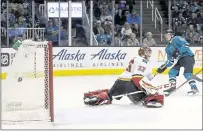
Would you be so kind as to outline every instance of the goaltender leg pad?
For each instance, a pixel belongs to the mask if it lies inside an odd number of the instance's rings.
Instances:
[[[147,107],[162,107],[164,104],[164,95],[157,94],[150,96],[146,97],[144,101],[144,105]]]
[[[99,90],[91,91],[90,93],[90,91],[86,93],[84,93],[84,97],[87,97],[99,94],[101,92],[108,92],[110,90],[106,89],[102,89],[104,90]]]
[[[111,104],[111,102],[110,98],[108,94],[108,89],[103,89],[105,90],[100,90],[87,93],[84,94],[84,99],[83,97],[84,101],[84,104],[94,106],[98,105]]]
[[[146,96],[147,95],[143,92],[135,94],[131,95],[128,95],[129,100],[133,103],[136,104],[140,103]]]

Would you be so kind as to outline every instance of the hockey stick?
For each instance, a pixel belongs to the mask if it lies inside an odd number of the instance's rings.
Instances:
[[[142,91],[137,91],[133,92],[120,95],[114,96],[111,97],[114,99],[121,97],[126,96],[127,96],[140,93],[145,93]]]
[[[192,75],[191,78],[197,80],[199,82],[203,82],[203,79],[200,78],[195,75]]]
[[[176,89],[171,92],[167,95],[167,97],[171,95],[171,94],[175,92],[184,85],[190,80],[192,79],[189,79],[187,80],[176,88]],[[198,75],[199,73],[203,71],[203,69],[201,69],[201,70],[197,72],[194,76]]]

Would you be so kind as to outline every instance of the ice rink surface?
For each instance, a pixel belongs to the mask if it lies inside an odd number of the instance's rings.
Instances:
[[[37,123],[29,123],[10,125],[2,125],[3,128],[15,129],[19,128],[20,129],[202,129],[202,95],[196,96],[187,96],[187,92],[190,88],[188,84],[186,84],[179,90],[169,97],[165,97],[165,103],[164,107],[160,108],[147,108],[140,105],[135,105],[130,102],[127,97],[122,98],[120,101],[116,100],[110,105],[101,106],[97,107],[91,107],[83,105],[83,94],[88,91],[107,88],[110,89],[114,82],[117,78],[116,74],[115,76],[101,76],[59,77],[54,78],[54,98],[55,122],[51,124],[49,123],[35,122]],[[159,85],[164,84],[168,82],[168,75],[157,75],[153,81]],[[181,76],[177,80],[177,86],[181,84],[186,80]],[[202,92],[202,83],[197,82],[200,92]],[[199,77],[203,77],[200,74]]]

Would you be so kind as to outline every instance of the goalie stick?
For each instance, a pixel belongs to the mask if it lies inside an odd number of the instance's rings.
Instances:
[[[187,80],[176,88],[176,89],[169,93],[167,97],[174,93],[175,92],[188,82],[190,79]],[[196,74],[191,76],[191,78],[195,78],[193,77],[199,74],[199,73],[203,71],[203,69],[201,69],[201,70],[196,73]]]
[[[120,95],[114,96],[111,97],[114,99],[119,98],[120,97],[127,96],[140,93],[143,93],[143,91],[137,91],[133,92]]]

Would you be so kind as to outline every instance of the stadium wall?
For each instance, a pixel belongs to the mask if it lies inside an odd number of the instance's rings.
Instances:
[[[53,65],[54,73],[53,71],[54,76],[68,76],[91,75],[117,75],[121,73],[125,68],[128,64],[129,60],[136,56],[138,51],[139,47],[53,47]],[[1,71],[2,71],[1,75],[1,79],[5,79],[15,55],[15,50],[11,48],[2,48],[1,57]],[[165,47],[152,47],[151,67],[152,73],[155,73],[157,68],[166,61]],[[195,54],[195,59],[196,63],[195,64],[194,73],[198,72],[202,67],[202,47],[192,47],[192,49]],[[170,68],[169,68],[162,74],[167,74]],[[31,78],[33,75],[33,73],[28,73]],[[16,67],[16,71],[19,69]],[[23,60],[22,65],[23,67]]]

